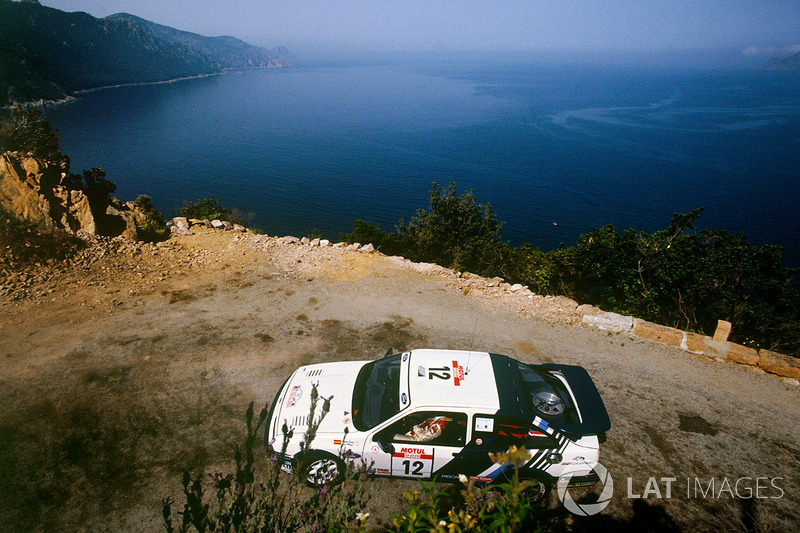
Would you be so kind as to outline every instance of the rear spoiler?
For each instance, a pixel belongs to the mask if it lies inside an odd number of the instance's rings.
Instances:
[[[531,365],[537,368],[558,372],[562,374],[568,383],[574,396],[583,422],[576,424],[550,424],[563,432],[577,434],[600,434],[609,430],[611,426],[610,420],[603,401],[592,379],[583,367],[578,366],[555,364],[543,364],[541,365]]]

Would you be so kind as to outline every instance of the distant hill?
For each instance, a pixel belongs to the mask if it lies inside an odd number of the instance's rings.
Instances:
[[[68,13],[31,2],[0,1],[0,106],[43,100],[57,100],[81,90],[113,85],[161,81],[222,72],[227,68],[287,66],[290,59],[288,51],[282,47],[271,51],[250,45],[232,37],[205,37],[163,26],[124,13],[100,19],[82,12]]]
[[[765,63],[764,68],[772,70],[795,70],[800,69],[800,51],[787,57],[779,58],[774,58]]]
[[[107,17],[102,20],[119,21],[124,22],[135,27],[143,28],[166,41],[186,45],[218,61],[225,68],[241,68],[285,66],[292,58],[288,50],[284,47],[279,47],[271,50],[251,45],[232,36],[208,37],[158,24],[126,13],[120,13]]]

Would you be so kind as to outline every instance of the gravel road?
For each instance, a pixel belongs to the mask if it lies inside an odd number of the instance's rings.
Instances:
[[[796,531],[800,523],[800,389],[735,366],[697,358],[670,347],[582,326],[573,308],[562,300],[518,295],[496,287],[473,291],[439,267],[414,265],[378,254],[285,244],[247,234],[204,230],[157,246],[104,241],[87,250],[68,267],[46,267],[23,299],[0,303],[0,531],[159,531],[161,501],[164,496],[179,497],[181,470],[229,471],[232,447],[243,434],[243,412],[250,401],[263,406],[296,366],[313,362],[378,358],[386,351],[425,347],[485,350],[514,356],[526,362],[578,364],[588,368],[606,403],[613,425],[600,457],[614,479],[614,498],[602,514],[586,519],[569,519],[564,527],[575,530],[682,531]],[[380,481],[370,508],[372,527],[380,526],[413,482]],[[543,517],[569,516],[553,493]]]

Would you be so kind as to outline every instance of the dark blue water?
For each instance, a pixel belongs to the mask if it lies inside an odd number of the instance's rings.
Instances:
[[[430,61],[295,67],[281,70],[255,70],[165,84],[108,89],[82,95],[78,101],[49,109],[46,117],[62,134],[62,151],[71,157],[73,171],[100,165],[118,185],[117,196],[128,200],[147,193],[162,212],[171,214],[186,201],[212,196],[253,214],[254,224],[269,233],[298,235],[318,229],[334,240],[360,217],[391,231],[398,219],[410,220],[416,209],[427,207],[430,183],[456,181],[459,191],[473,188],[479,201],[490,202],[504,226],[503,237],[515,245],[525,240],[544,249],[573,244],[579,235],[606,224],[649,231],[666,228],[672,214],[706,206],[698,225],[747,234],[752,243],[785,245],[787,263],[800,265],[800,72],[682,70],[588,66],[558,66],[516,62]]]

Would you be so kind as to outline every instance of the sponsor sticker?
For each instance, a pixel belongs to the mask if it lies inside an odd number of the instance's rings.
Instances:
[[[453,377],[455,386],[459,386],[464,379],[465,378],[464,367],[460,366],[457,361],[453,361]]]
[[[293,386],[288,395],[286,406],[288,408],[293,407],[298,402],[302,395],[302,391],[301,386],[297,385]]]

